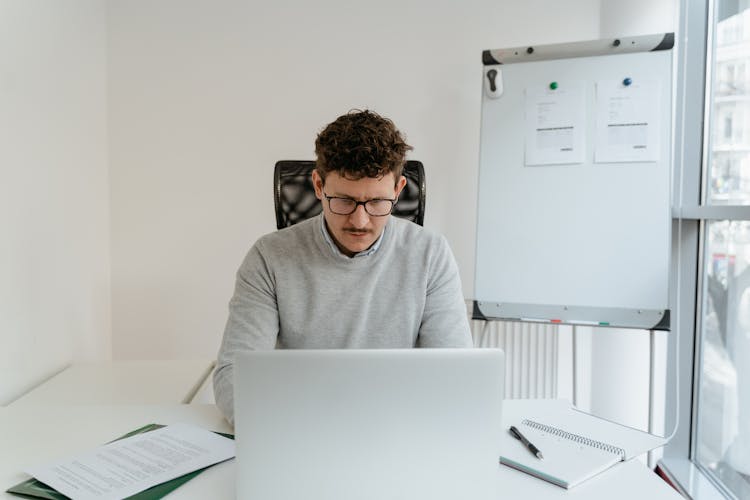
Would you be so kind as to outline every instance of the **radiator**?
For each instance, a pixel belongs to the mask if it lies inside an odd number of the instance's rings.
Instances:
[[[479,321],[475,320],[470,322],[475,347],[500,348],[505,351],[506,361],[505,398],[558,398],[558,326],[533,323],[502,321]]]

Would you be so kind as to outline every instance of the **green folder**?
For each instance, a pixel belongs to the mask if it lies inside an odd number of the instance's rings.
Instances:
[[[15,485],[5,492],[28,498],[38,498],[52,500],[69,500],[69,498],[43,483],[33,478]],[[154,500],[162,498],[202,472],[211,467],[210,466],[192,472],[157,485],[129,497],[130,500]],[[152,431],[164,427],[164,425],[156,424],[149,424],[130,432],[114,440],[115,441],[146,432]],[[234,439],[234,435],[223,433],[216,433],[228,438]]]

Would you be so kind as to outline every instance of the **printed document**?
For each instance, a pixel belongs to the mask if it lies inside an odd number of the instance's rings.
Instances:
[[[109,500],[122,499],[167,481],[234,457],[235,447],[234,441],[204,429],[186,424],[173,424],[157,430],[133,436],[104,445],[87,452],[48,464],[27,469],[27,473],[63,494],[75,500]]]
[[[609,80],[596,82],[596,125],[595,162],[600,163],[635,162],[656,162],[659,158],[659,128],[660,92],[658,80],[636,81],[627,86],[618,81]]]
[[[525,113],[526,128],[525,139],[525,165],[549,165],[583,163],[585,156],[585,119],[585,82],[561,82],[554,90],[548,86],[538,85],[526,88]]]

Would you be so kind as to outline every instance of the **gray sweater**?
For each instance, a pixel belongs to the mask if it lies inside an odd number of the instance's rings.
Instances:
[[[276,348],[305,349],[445,347],[472,347],[472,341],[457,267],[445,238],[410,222],[390,216],[376,251],[352,258],[343,255],[326,239],[320,215],[291,227],[263,236],[252,247],[238,270],[234,294],[229,305],[229,314],[213,380],[217,405],[229,421],[233,423],[233,362],[236,354],[252,350],[268,350]]]

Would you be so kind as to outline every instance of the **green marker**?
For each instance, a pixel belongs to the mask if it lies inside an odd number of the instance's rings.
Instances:
[[[602,326],[609,326],[610,323],[608,322],[599,322],[599,325]]]

